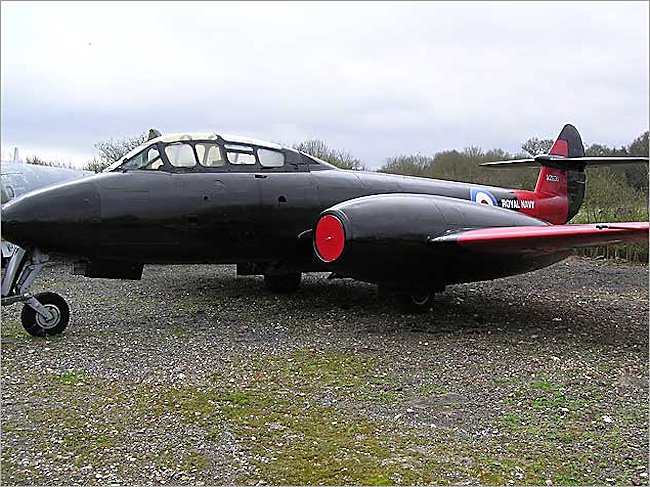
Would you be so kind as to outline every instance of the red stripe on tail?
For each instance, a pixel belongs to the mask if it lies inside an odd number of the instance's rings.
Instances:
[[[569,151],[568,142],[565,140],[557,139],[553,145],[549,152],[550,155],[555,155],[559,156],[568,157]]]

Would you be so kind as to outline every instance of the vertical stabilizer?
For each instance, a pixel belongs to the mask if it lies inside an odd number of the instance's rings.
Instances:
[[[579,133],[574,126],[570,124],[566,124],[563,128],[550,150],[549,155],[564,157],[584,157],[584,147]]]

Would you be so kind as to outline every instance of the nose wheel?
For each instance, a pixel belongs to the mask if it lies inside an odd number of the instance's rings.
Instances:
[[[70,310],[68,305],[64,298],[57,294],[52,292],[37,293],[33,298],[44,308],[48,311],[51,316],[50,319],[44,316],[28,303],[24,305],[21,315],[21,319],[22,325],[30,335],[40,337],[56,335],[62,333],[68,325],[70,316]]]
[[[6,267],[1,283],[2,297],[1,301],[2,307],[16,303],[24,303],[21,318],[22,325],[30,335],[40,337],[56,335],[62,333],[69,323],[70,315],[70,309],[64,298],[54,292],[47,292],[39,293],[33,296],[27,291],[36,278],[47,260],[47,256],[36,250],[30,252],[18,247]]]

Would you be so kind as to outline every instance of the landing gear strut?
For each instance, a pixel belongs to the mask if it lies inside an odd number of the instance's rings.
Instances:
[[[23,301],[24,305],[21,315],[22,325],[29,334],[40,337],[61,334],[69,323],[70,313],[69,307],[64,298],[55,293],[49,292],[40,293],[33,296],[27,292],[48,259],[46,255],[36,250],[28,253],[23,248],[18,248],[7,265],[1,282],[1,304],[4,306]]]

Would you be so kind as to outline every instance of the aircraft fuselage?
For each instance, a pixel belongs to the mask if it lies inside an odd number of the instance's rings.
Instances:
[[[398,192],[439,196],[436,207],[428,209],[429,221],[425,223],[432,238],[456,228],[527,225],[543,225],[545,223],[515,211],[502,210],[476,213],[480,203],[470,203],[478,193],[494,200],[495,207],[517,199],[512,190],[448,181],[336,169],[310,171],[300,167],[292,172],[155,172],[155,171],[112,172],[69,183],[17,202],[10,214],[19,214],[19,218],[8,220],[9,231],[16,243],[76,259],[102,263],[102,269],[108,269],[107,277],[129,277],[117,264],[258,263],[260,266],[272,265],[276,270],[315,271],[324,269],[314,256],[311,231],[321,211],[342,202],[363,196]],[[458,258],[465,264],[447,271],[445,281],[458,282],[477,278],[491,278],[548,264],[548,258],[511,260],[501,263],[497,257],[490,262],[477,261],[470,254]],[[391,226],[405,225],[405,234],[414,221],[398,219]],[[374,228],[380,228],[372,215],[367,223]],[[419,263],[405,262],[405,270]],[[445,263],[436,263],[438,275]],[[370,272],[367,280],[378,281]],[[393,209],[385,208],[383,219]],[[88,276],[103,276],[106,270]],[[432,271],[428,269],[422,276],[429,276]],[[109,274],[111,269],[116,269],[116,275]]]

